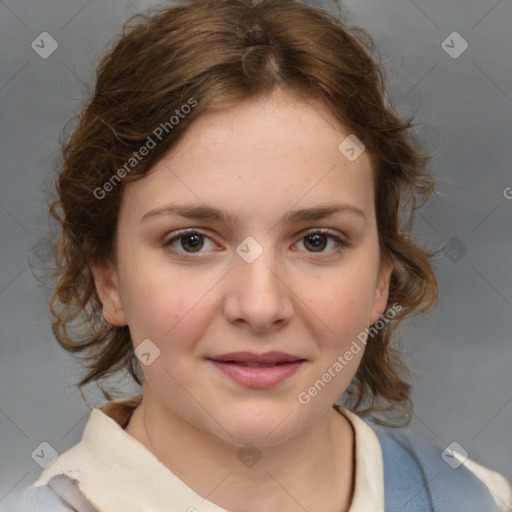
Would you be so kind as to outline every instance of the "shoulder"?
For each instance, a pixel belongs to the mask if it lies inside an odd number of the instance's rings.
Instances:
[[[47,485],[37,487],[33,486],[24,489],[19,495],[14,508],[8,512],[72,512],[75,510],[63,502]]]
[[[66,475],[61,474],[51,478],[47,485],[34,485],[23,490],[19,496],[14,510],[8,512],[97,512],[97,508],[90,502],[80,490],[78,481]]]
[[[508,510],[511,488],[502,476],[469,460],[455,455],[433,440],[405,428],[387,427],[367,422],[377,436],[381,445],[384,469],[384,480],[386,511],[399,510],[408,502],[408,510],[416,512],[463,510],[467,512],[497,512],[501,510]],[[496,496],[496,489],[501,495]]]

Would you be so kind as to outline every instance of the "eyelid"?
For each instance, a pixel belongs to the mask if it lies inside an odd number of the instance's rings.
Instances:
[[[190,233],[196,234],[194,233],[202,234],[211,238],[210,233],[205,230],[201,228],[185,228],[171,233],[172,235],[173,236],[169,239],[171,240]]]
[[[300,232],[299,235],[301,237],[306,236],[311,233],[312,234],[320,233],[323,234],[329,234],[340,238],[344,237],[342,233],[336,230],[334,230],[330,228],[309,228]]]

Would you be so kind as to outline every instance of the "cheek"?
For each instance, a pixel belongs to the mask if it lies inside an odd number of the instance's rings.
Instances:
[[[315,341],[318,358],[305,379],[298,399],[301,404],[313,402],[320,408],[335,402],[347,388],[356,373],[364,354],[366,343],[365,331],[368,327],[371,308],[373,301],[373,288],[371,283],[353,276],[344,280],[339,284],[317,288],[317,293],[308,300],[308,316],[311,322],[309,328],[311,336]]]
[[[137,272],[126,273],[129,278],[124,280],[123,299],[128,323],[133,340],[136,346],[142,339],[150,338],[163,352],[175,352],[188,345],[199,336],[205,325],[211,322],[215,309],[211,303],[213,296],[211,290],[216,282],[206,276],[193,276],[187,277],[186,273],[175,269],[168,271],[164,268],[146,266]]]
[[[351,339],[369,326],[375,291],[372,272],[368,268],[363,272],[359,272],[354,267],[351,272],[341,273],[334,280],[332,276],[315,282],[313,287],[305,287],[299,295],[308,299],[304,301],[309,311],[308,315],[316,326],[315,330],[322,333],[322,339],[334,339],[334,343],[339,344]]]

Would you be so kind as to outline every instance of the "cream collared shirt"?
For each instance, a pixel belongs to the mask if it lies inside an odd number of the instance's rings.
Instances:
[[[116,402],[120,405],[121,416],[107,407],[106,412],[93,408],[80,442],[59,456],[41,475],[33,486],[46,485],[53,476],[64,474],[78,482],[79,487],[95,507],[102,512],[161,512],[165,511],[180,512],[227,512],[226,510],[203,498],[184,483],[165,466],[144,446],[124,430],[127,417],[122,408],[124,402],[135,403],[130,399]],[[355,435],[355,484],[353,497],[349,512],[384,512],[383,461],[379,440],[371,428],[355,414],[342,407],[337,407],[338,411],[344,415],[352,425]],[[501,475],[472,462],[468,467],[489,487],[499,493],[501,505],[512,502],[510,488]]]

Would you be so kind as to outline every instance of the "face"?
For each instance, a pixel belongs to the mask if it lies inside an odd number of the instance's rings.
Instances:
[[[373,179],[369,156],[363,152],[354,162],[347,159],[337,147],[350,134],[322,107],[276,93],[205,115],[189,128],[186,137],[143,178],[126,186],[119,215],[116,264],[97,265],[92,269],[107,320],[116,325],[128,325],[134,346],[144,353],[141,366],[145,377],[144,398],[170,420],[178,418],[236,447],[250,442],[258,446],[269,446],[285,441],[323,418],[354,377],[365,347],[355,339],[385,311],[392,265],[380,259],[374,203]],[[257,357],[270,352],[286,353],[265,360]]]

